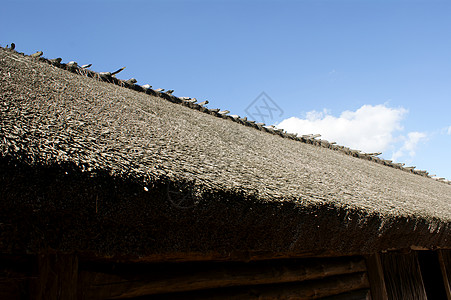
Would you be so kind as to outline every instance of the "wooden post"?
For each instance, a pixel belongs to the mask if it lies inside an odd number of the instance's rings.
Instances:
[[[366,257],[367,270],[370,287],[371,292],[372,300],[388,300],[387,292],[385,283],[384,276],[379,254],[377,253]]]
[[[438,250],[438,256],[444,282],[444,284],[448,300],[451,300],[451,250]]]

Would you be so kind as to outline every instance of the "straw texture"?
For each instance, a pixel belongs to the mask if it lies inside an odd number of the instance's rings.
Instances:
[[[36,249],[47,247],[92,252],[102,255],[143,255],[197,252],[202,253],[231,253],[235,251],[282,253],[292,254],[309,252],[368,253],[378,250],[416,246],[450,248],[451,186],[423,177],[323,148],[280,137],[166,101],[161,98],[71,73],[31,58],[1,49],[0,54],[0,146],[2,185],[1,192],[3,211],[0,221],[21,232],[13,237],[11,229],[6,230],[1,248]],[[49,224],[59,224],[65,230],[53,235],[43,228],[43,215],[47,216]],[[34,222],[25,222],[17,229],[23,217],[14,210],[21,207]],[[71,221],[64,226],[64,214]],[[87,229],[87,224],[98,227],[98,232],[92,228]],[[40,232],[42,240],[37,242],[36,232]],[[42,191],[33,195],[33,189]]]

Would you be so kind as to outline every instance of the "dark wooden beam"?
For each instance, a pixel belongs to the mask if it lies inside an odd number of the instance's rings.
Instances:
[[[268,262],[229,264],[213,264],[209,267],[199,269],[199,266],[189,265],[182,265],[177,269],[167,269],[150,265],[145,269],[137,270],[132,267],[128,269],[118,269],[111,271],[81,270],[79,275],[82,281],[83,289],[87,298],[114,298],[118,299],[173,292],[177,292],[254,285],[264,285],[305,281],[337,275],[354,273],[367,271],[363,258],[347,258],[295,260],[285,260]]]
[[[150,263],[173,262],[177,262],[181,263],[188,262],[206,262],[213,261],[236,262],[243,261],[241,262],[257,261],[279,259],[294,259],[322,257],[337,257],[343,254],[328,250],[330,251],[308,251],[300,252],[298,251],[294,253],[288,252],[276,253],[269,251],[235,251],[227,254],[214,252],[207,253],[193,252],[174,253],[164,254],[156,254],[144,256],[121,256],[107,257],[94,255],[93,253],[89,254],[85,253],[79,258],[81,259],[106,262],[139,263]],[[349,254],[346,256],[356,256],[361,254],[359,253],[355,253]]]
[[[347,292],[360,290],[368,288],[368,283],[366,273],[357,273],[353,274],[349,274],[329,277],[317,280],[291,283],[274,284],[270,285],[246,286],[234,287],[218,289],[214,289],[159,295],[149,296],[149,299],[168,300],[204,300],[208,299],[223,300],[228,300],[232,299],[237,300],[268,299],[323,299],[335,295],[342,295]]]
[[[362,290],[357,290],[337,295],[321,298],[318,300],[372,300],[370,290],[368,289],[360,289]]]
[[[441,270],[444,281],[445,288],[448,300],[451,300],[451,250],[438,250],[438,256]]]
[[[366,257],[367,270],[370,287],[371,292],[372,300],[388,300],[387,292],[384,277],[383,271],[380,259],[379,254],[375,253]]]

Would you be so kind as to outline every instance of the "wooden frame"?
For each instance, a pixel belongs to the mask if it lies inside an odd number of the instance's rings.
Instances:
[[[375,253],[366,257],[367,268],[368,276],[370,287],[371,292],[372,300],[388,300],[387,290],[386,289],[384,276],[379,254]]]

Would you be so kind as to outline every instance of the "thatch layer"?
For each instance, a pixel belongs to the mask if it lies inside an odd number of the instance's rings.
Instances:
[[[13,52],[0,50],[0,114],[1,191],[2,205],[0,224],[11,224],[11,229],[5,230],[0,250],[38,249],[44,247],[69,250],[89,251],[103,255],[142,255],[196,252],[203,253],[220,253],[264,251],[275,253],[297,253],[333,251],[344,254],[413,246],[450,248],[451,187],[429,179],[340,153],[267,133],[166,101],[161,98],[74,74]],[[60,232],[51,232],[52,225]]]
[[[214,116],[230,120],[249,127],[272,134],[309,144],[334,150],[356,157],[372,161],[387,166],[418,175],[428,177],[443,183],[451,184],[451,181],[444,178],[437,177],[424,170],[419,170],[414,167],[409,167],[402,163],[398,163],[377,157],[382,152],[372,153],[367,153],[347,147],[338,145],[334,142],[330,142],[322,139],[316,139],[322,135],[318,134],[299,135],[286,132],[285,130],[276,128],[272,125],[267,125],[250,120],[246,117],[242,118],[237,115],[227,115],[231,111],[216,109],[210,109],[203,106],[210,101],[204,101],[197,103],[197,98],[185,97],[176,97],[172,95],[173,89],[164,93],[164,89],[157,89],[153,90],[149,84],[141,85],[136,84],[137,80],[134,78],[127,80],[122,80],[115,77],[116,74],[124,70],[125,67],[119,69],[114,72],[96,72],[88,69],[92,64],[80,66],[74,61],[63,63],[61,58],[49,59],[42,57],[43,53],[41,50],[29,56],[38,60],[79,75],[94,78],[100,81],[106,82],[117,85],[164,99],[168,101],[186,106]],[[6,50],[25,56],[25,55],[14,50],[15,46],[10,48],[6,47]]]

